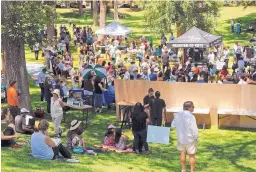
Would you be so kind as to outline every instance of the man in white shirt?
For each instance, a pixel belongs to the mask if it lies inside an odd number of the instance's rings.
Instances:
[[[209,62],[209,63],[214,64],[215,64],[215,56],[213,51],[212,50],[208,56]]]
[[[39,73],[38,77],[38,81],[41,91],[41,101],[44,101],[44,85],[45,81],[46,73],[47,70],[45,68],[41,70],[43,71]]]
[[[197,151],[197,146],[199,134],[198,136],[198,130],[195,117],[193,116],[192,112],[194,111],[194,107],[193,102],[189,101],[188,101],[183,104],[183,109],[184,111],[179,112],[174,115],[174,119],[172,123],[172,128],[175,128],[176,130],[178,143],[177,148],[180,152],[180,159],[182,167],[182,172],[185,172],[186,166],[186,156],[188,153],[190,160],[191,172],[194,172],[195,166],[195,155]]]

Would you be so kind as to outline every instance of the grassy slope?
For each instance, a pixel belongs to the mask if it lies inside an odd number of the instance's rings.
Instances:
[[[171,142],[167,145],[150,144],[153,153],[147,156],[142,155],[110,153],[102,154],[96,157],[88,156],[74,155],[82,161],[78,164],[72,164],[59,162],[38,160],[33,158],[30,153],[28,146],[18,150],[13,150],[9,148],[2,149],[2,170],[5,171],[55,171],[62,171],[66,172],[75,171],[111,172],[150,171],[165,171],[178,172],[180,168],[178,156],[178,152],[176,149],[176,136],[172,129],[170,137]],[[197,171],[214,172],[218,172],[222,171],[229,172],[251,172],[256,171],[256,152],[254,146],[256,143],[255,139],[256,133],[247,131],[211,130],[200,130],[200,136],[199,151],[197,157]],[[256,17],[255,8],[249,8],[244,11],[240,8],[225,8],[222,12],[221,20],[217,32],[222,33],[225,42],[232,45],[234,40],[241,40],[245,43],[250,35],[242,35],[235,37],[229,34],[229,19],[241,17],[243,22]],[[113,112],[108,112],[105,114],[91,116],[89,127],[84,134],[88,144],[100,144],[102,140],[107,124],[112,123],[119,125],[115,121],[115,116]],[[121,13],[127,13],[127,18],[119,21],[133,29],[133,36],[138,37],[141,35],[149,36],[149,33],[145,33],[142,12],[128,12],[122,9]],[[57,10],[60,13],[59,24],[67,24],[69,17],[78,24],[84,25],[91,25],[92,21],[89,13],[86,20],[79,17],[77,12],[70,10]],[[39,96],[40,90],[31,81],[30,89],[33,107],[41,105]],[[34,62],[34,56],[27,49],[26,54],[27,61]],[[131,131],[126,130],[125,133],[132,138]],[[63,123],[62,126],[66,128],[65,135],[68,127]],[[18,140],[23,141],[24,135]],[[37,61],[42,63],[43,59]],[[160,40],[154,40],[155,43]],[[75,51],[73,46],[73,53]],[[51,132],[53,131],[51,125]],[[71,119],[66,120],[70,121]]]

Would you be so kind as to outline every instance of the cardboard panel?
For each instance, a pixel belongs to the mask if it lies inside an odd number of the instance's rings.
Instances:
[[[171,83],[158,81],[158,82],[143,81],[137,80],[135,81],[117,80],[115,82],[115,88],[116,102],[122,101],[133,102],[143,102],[143,99],[147,94],[149,88],[153,88],[155,92],[156,91],[160,91],[161,95],[161,98],[165,100],[167,107],[182,107],[185,101],[193,101],[196,108],[210,108],[210,116],[207,120],[207,124],[210,120],[211,125],[217,125],[217,110],[221,108],[228,109],[226,108],[237,109],[251,110],[256,111],[256,87],[252,85],[246,85],[224,84],[210,84],[188,83]],[[240,118],[235,116],[231,118],[223,119],[223,125],[226,125],[235,127],[239,127],[240,123]],[[168,116],[168,120],[171,120],[173,118]],[[201,121],[200,116],[202,115],[198,115],[199,120]],[[241,125],[246,125],[243,121]],[[119,115],[117,110],[117,119]]]

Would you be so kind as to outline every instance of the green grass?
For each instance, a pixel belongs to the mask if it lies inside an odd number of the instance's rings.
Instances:
[[[170,140],[170,144],[166,145],[150,144],[150,148],[152,152],[150,155],[141,155],[118,153],[109,152],[95,156],[73,155],[80,160],[80,164],[74,164],[61,162],[40,160],[33,158],[30,152],[30,148],[25,146],[21,149],[2,148],[2,171],[16,171],[20,172],[31,171],[35,172],[38,171],[58,171],[69,172],[73,171],[100,172],[142,172],[146,171],[153,172],[157,171],[170,172],[179,172],[181,167],[179,161],[179,153],[176,149],[176,133],[171,129]],[[201,172],[252,172],[256,171],[256,154],[255,143],[256,134],[254,131],[232,130],[224,130],[209,129],[200,131],[200,139],[197,157],[196,171]],[[231,46],[236,40],[246,43],[251,34],[242,34],[238,36],[230,33],[230,19],[241,19],[244,23],[256,18],[256,7],[244,9],[235,7],[231,8],[227,7],[222,9],[219,25],[217,27],[216,32],[222,35],[225,43]],[[116,120],[114,112],[107,111],[103,114],[90,114],[89,125],[83,135],[86,140],[88,145],[97,144],[101,144],[107,125],[111,123],[120,126]],[[120,12],[128,17],[124,19],[120,19],[120,23],[124,24],[133,30],[132,37],[137,38],[142,35],[147,36],[153,36],[155,44],[159,43],[159,38],[145,31],[146,24],[143,21],[143,12],[131,12],[121,8]],[[74,23],[82,26],[86,25],[88,26],[92,24],[92,18],[89,12],[86,13],[86,20],[78,15],[78,10],[62,9],[58,9],[59,17],[58,24],[67,24],[70,17]],[[30,80],[30,90],[33,108],[42,105],[45,109],[46,104],[40,102],[40,89]],[[66,122],[61,124],[64,129],[64,137],[68,129],[69,123],[74,116],[78,116],[78,112],[71,112],[67,118]],[[27,62],[35,62],[33,53],[26,49],[26,58]],[[75,47],[71,43],[72,55],[77,56]],[[126,130],[123,132],[132,139],[132,134],[130,130]],[[111,14],[109,14],[107,23],[111,22]],[[21,136],[17,141],[24,141],[24,136]],[[53,134],[52,122],[49,130]],[[43,63],[42,58],[39,58],[38,63]],[[78,60],[77,57],[75,63],[77,67]],[[186,169],[189,170],[188,164]],[[63,140],[65,144],[65,137]]]

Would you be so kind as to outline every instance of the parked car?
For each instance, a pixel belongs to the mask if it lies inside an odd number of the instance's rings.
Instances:
[[[78,8],[78,2],[72,2],[71,4],[70,2],[70,7],[73,8]]]
[[[128,4],[122,4],[117,7],[119,8],[128,8],[132,7]]]

